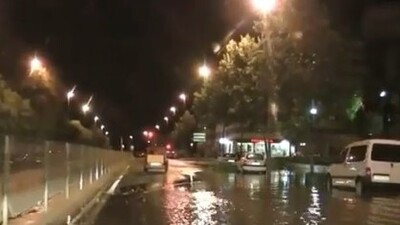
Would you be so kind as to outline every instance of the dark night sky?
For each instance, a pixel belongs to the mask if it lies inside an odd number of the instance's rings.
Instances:
[[[178,93],[192,85],[196,81],[195,70],[196,64],[201,63],[205,57],[210,58],[212,43],[220,41],[241,19],[249,16],[251,10],[248,0],[96,0],[2,0],[0,4],[0,22],[5,30],[21,44],[23,55],[37,51],[45,55],[58,72],[61,79],[67,87],[77,84],[80,91],[87,95],[94,94],[95,107],[115,135],[128,134],[145,126],[153,125],[161,120],[170,105],[175,102]]]
[[[149,1],[109,0],[10,0],[2,7],[7,9],[7,17],[3,17],[7,22],[9,32],[31,50],[42,52],[59,72],[61,78],[68,87],[77,83],[78,89],[87,94],[94,93],[95,97],[94,103],[114,132],[128,134],[134,130],[161,120],[168,106],[174,102],[177,94],[195,81],[194,67],[210,54],[212,43],[220,40],[248,11],[241,0],[224,1],[220,0],[153,0]]]

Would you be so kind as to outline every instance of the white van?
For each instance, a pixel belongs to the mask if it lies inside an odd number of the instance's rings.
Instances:
[[[345,147],[345,148],[340,155],[340,159],[329,167],[327,178],[327,187],[329,190],[333,187],[348,187],[355,188],[357,195],[363,195],[370,185],[375,184],[400,184],[400,141],[396,140],[380,139],[370,139],[352,143]]]

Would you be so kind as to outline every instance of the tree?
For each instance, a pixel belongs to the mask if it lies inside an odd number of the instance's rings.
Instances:
[[[257,40],[249,35],[241,37],[239,42],[232,40],[226,45],[226,51],[219,63],[217,74],[213,78],[212,82],[207,82],[199,93],[195,95],[194,111],[197,117],[206,125],[215,125],[218,123],[222,123],[226,125],[237,123],[244,127],[254,126],[259,122],[265,112],[265,96],[258,87],[260,75],[259,74],[261,63],[259,55],[259,44]]]
[[[185,111],[185,112],[182,116],[178,122],[176,122],[175,127],[172,133],[171,132],[171,137],[174,141],[177,148],[185,148],[190,145],[189,144],[191,140],[192,135],[196,128],[196,120],[194,116],[189,111]]]
[[[35,128],[34,117],[34,112],[31,106],[30,101],[21,97],[17,92],[13,91],[3,79],[0,74],[0,113],[1,117],[0,122],[0,131],[3,133],[19,134],[23,134],[34,133],[32,132]]]
[[[218,70],[211,82],[207,82],[196,96],[194,104],[194,112],[201,122],[214,124],[221,123],[226,124],[237,123],[254,128],[263,124],[263,117],[268,120],[274,119],[264,113],[268,110],[273,111],[271,105],[277,104],[279,109],[277,116],[281,132],[287,136],[294,138],[306,132],[313,122],[309,110],[314,102],[319,111],[315,121],[317,126],[332,129],[346,128],[354,120],[354,116],[362,107],[361,81],[367,71],[364,63],[362,43],[355,38],[341,34],[334,30],[330,24],[327,12],[322,4],[317,0],[302,1],[283,1],[275,12],[255,23],[254,29],[258,37],[244,36],[237,42],[232,40],[226,47],[226,51],[219,63]]]

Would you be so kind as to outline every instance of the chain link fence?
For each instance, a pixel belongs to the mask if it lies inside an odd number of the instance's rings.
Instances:
[[[131,158],[130,153],[102,149],[95,147],[66,143],[28,139],[24,139],[8,136],[0,136],[0,169],[1,179],[2,215],[0,219],[3,224],[7,224],[10,217],[14,217],[35,207],[42,207],[46,211],[48,207],[48,202],[51,197],[61,193],[67,199],[71,198],[73,194],[83,190],[88,187],[110,171],[120,168],[126,168]]]

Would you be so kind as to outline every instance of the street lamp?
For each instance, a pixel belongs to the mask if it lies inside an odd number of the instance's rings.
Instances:
[[[167,124],[169,122],[169,118],[168,117],[164,117],[164,120]]]
[[[82,105],[82,107],[81,108],[83,113],[86,114],[89,110],[90,112],[90,108],[89,104],[85,103],[87,104]]]
[[[129,137],[132,141],[133,137],[131,134]]]
[[[279,109],[277,91],[277,79],[278,73],[274,67],[271,63],[273,60],[273,36],[275,33],[273,28],[277,20],[273,18],[268,15],[277,7],[277,0],[252,0],[253,5],[256,10],[260,12],[262,21],[262,38],[263,51],[267,67],[264,76],[267,77],[268,75],[269,84],[264,87],[262,91],[267,93],[268,111],[268,118],[266,126],[269,132],[279,134],[278,113]]]
[[[312,108],[311,106],[309,113],[310,111],[310,114],[314,116],[318,114],[318,110],[314,105]]]
[[[160,126],[158,125],[159,124],[155,125],[155,128],[158,130],[160,130]]]
[[[268,13],[272,11],[276,8],[277,2],[277,0],[252,0],[253,5],[255,9],[256,9],[264,14]]]
[[[173,114],[174,116],[176,113],[176,107],[172,106],[170,109],[170,110]]]
[[[386,97],[387,93],[385,90],[382,90],[379,95],[381,98],[382,98]]]
[[[199,76],[205,79],[206,79],[211,75],[211,71],[209,67],[205,64],[204,64],[198,68],[198,72]]]
[[[143,131],[143,134],[146,138],[148,136],[149,132],[147,131]]]
[[[179,99],[182,100],[183,104],[186,105],[186,101],[187,97],[185,93],[181,93],[179,96]]]
[[[71,98],[72,99],[75,95],[76,84],[71,90],[67,92],[66,96],[68,101],[68,105],[69,103]]]
[[[83,104],[81,108],[83,113],[86,114],[89,110],[90,112],[90,104],[92,100],[93,96],[92,95],[84,105]]]
[[[41,71],[43,69],[43,65],[41,61],[42,60],[40,60],[35,56],[32,60],[31,58],[30,65],[30,74],[34,73],[35,72]]]
[[[99,121],[99,117],[97,115],[96,117],[95,115],[94,120],[95,123]]]
[[[105,129],[105,126],[103,124],[100,126],[101,130]]]
[[[108,136],[109,134],[109,132],[107,131],[105,131],[105,135]]]

